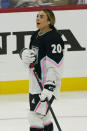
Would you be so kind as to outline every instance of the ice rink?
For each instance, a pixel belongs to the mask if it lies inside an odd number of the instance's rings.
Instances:
[[[59,100],[55,101],[52,106],[57,118],[60,125],[62,129],[62,131],[87,131],[87,91],[81,91],[77,92],[61,92],[60,95]],[[14,95],[0,95],[0,131],[29,131],[29,127],[28,118],[29,109],[28,94],[18,94]],[[55,127],[54,131],[58,131],[54,122]]]

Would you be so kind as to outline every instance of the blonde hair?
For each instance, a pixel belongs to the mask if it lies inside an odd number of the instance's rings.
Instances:
[[[48,21],[50,21],[50,26],[49,24],[50,28],[55,29],[57,28],[54,27],[55,23],[55,16],[53,12],[52,11],[52,10],[46,8],[46,9],[41,10],[44,11],[46,14],[48,18]]]

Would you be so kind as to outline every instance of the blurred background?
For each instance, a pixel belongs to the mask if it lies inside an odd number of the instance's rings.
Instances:
[[[79,4],[87,4],[87,0],[0,0],[0,8],[13,8],[22,7],[26,7],[30,6],[28,7],[39,6],[55,6],[66,5],[70,5],[74,4],[72,5]]]

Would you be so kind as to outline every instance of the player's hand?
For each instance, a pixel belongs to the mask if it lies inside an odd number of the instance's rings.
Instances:
[[[52,82],[46,82],[46,85],[45,83],[44,88],[40,96],[40,100],[43,101],[46,99],[47,96],[48,100],[50,100],[53,94],[53,92],[55,89],[55,84]]]
[[[45,101],[45,100],[47,96],[48,100],[50,100],[52,96],[52,94],[53,92],[46,89],[43,89],[43,90],[40,96],[40,101]]]
[[[34,51],[29,49],[25,49],[22,53],[22,59],[23,63],[29,67],[29,65],[35,61],[35,52]]]

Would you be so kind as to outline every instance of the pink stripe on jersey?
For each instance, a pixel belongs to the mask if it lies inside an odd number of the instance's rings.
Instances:
[[[41,102],[40,102],[35,109],[35,113],[36,112],[41,104]]]
[[[42,85],[43,86],[44,86],[45,80],[45,69],[44,64],[46,60],[50,62],[52,64],[58,68],[63,64],[64,58],[64,56],[60,62],[59,64],[58,62],[58,64],[48,57],[46,56],[45,58],[41,60],[41,69],[42,75],[41,73],[42,77],[42,83],[41,81]]]
[[[46,60],[46,56],[41,62],[41,71],[43,76],[42,77],[42,86],[44,86],[45,78],[45,72],[44,63]]]
[[[44,125],[44,127],[49,125],[53,123],[51,122],[47,123],[49,124]]]
[[[58,64],[53,61],[51,61],[53,60],[48,57],[46,57],[47,62],[48,61],[58,68],[63,64],[64,56],[63,58],[60,62],[59,64],[58,62]]]
[[[43,127],[31,126],[30,128],[42,129],[45,128]]]

